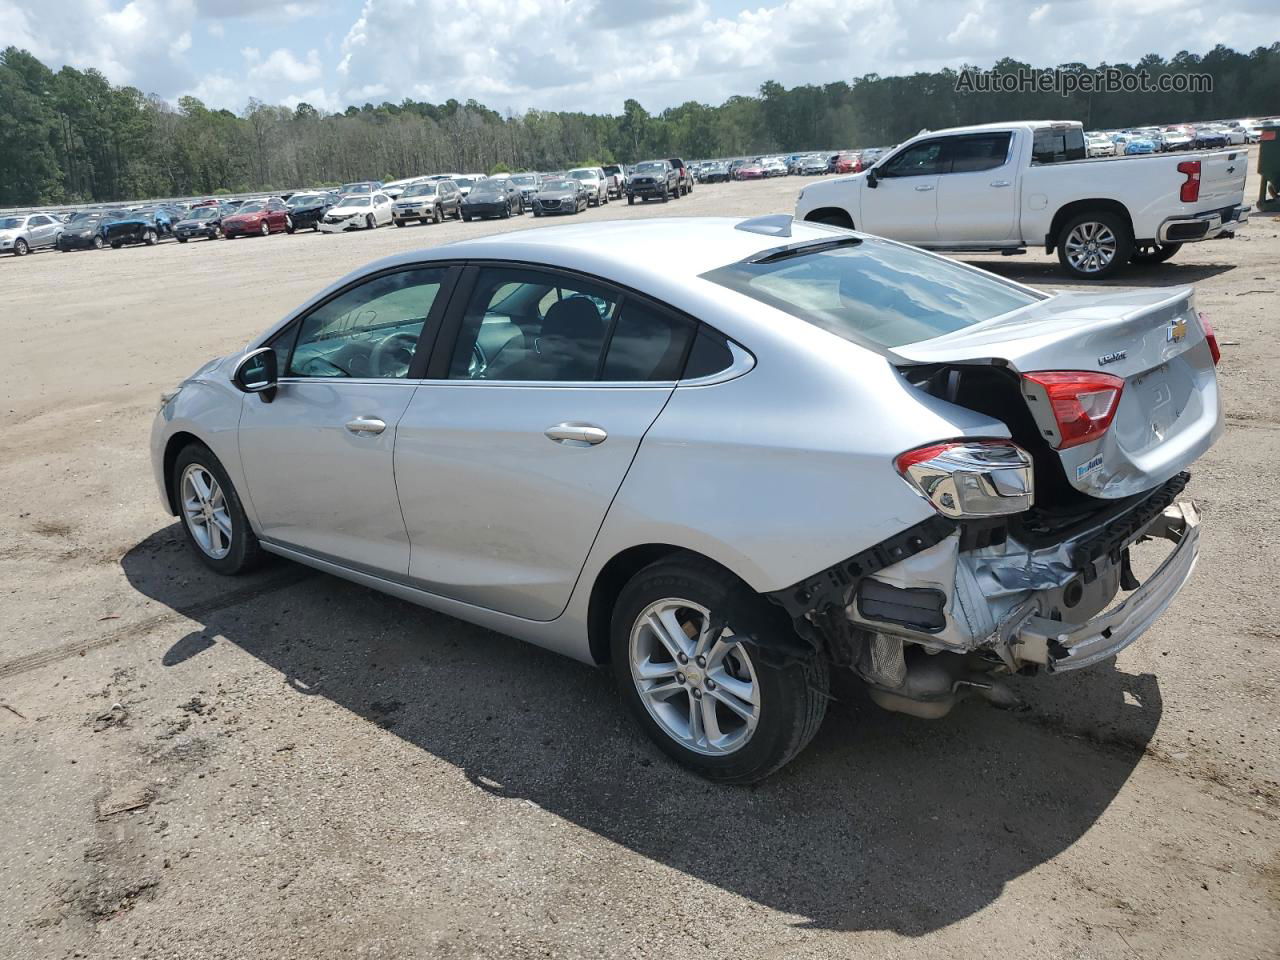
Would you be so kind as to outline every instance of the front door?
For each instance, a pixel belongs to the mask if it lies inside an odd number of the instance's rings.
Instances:
[[[419,345],[432,339],[443,304],[439,296],[446,267],[402,269],[365,280],[317,306],[274,339],[281,375],[275,398],[266,403],[259,394],[246,394],[239,427],[239,446],[251,500],[263,535],[269,540],[372,572],[404,577],[409,565],[409,542],[397,495],[392,459],[397,428],[417,385],[415,361],[425,360]]]
[[[1014,239],[1019,202],[1019,193],[1014,158],[1010,148],[1013,134],[1007,130],[947,137],[944,155],[945,170],[937,180],[937,220],[941,240],[951,243],[984,243],[999,244]]]
[[[552,620],[564,609],[598,530],[644,436],[672,393],[695,324],[646,300],[572,274],[494,265],[476,270],[472,291],[452,325],[458,333],[412,398],[397,434],[396,479],[412,546],[410,580],[431,592],[530,620]]]
[[[863,231],[910,243],[931,242],[937,240],[937,189],[942,163],[943,141],[939,139],[916,143],[875,167],[876,185],[873,189],[865,181],[862,185],[860,210],[861,220],[855,222],[855,227]]]

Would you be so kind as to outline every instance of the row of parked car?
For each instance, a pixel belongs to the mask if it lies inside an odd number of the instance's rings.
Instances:
[[[1175,124],[1162,127],[1145,127],[1111,131],[1089,131],[1086,136],[1089,157],[1107,157],[1220,148],[1245,145],[1258,142],[1263,125],[1268,119],[1247,119],[1208,123]]]

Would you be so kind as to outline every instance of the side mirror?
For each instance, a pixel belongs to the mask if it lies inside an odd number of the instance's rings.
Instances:
[[[275,349],[268,347],[264,347],[246,354],[237,362],[232,374],[232,383],[242,392],[260,394],[263,402],[271,402],[276,394],[278,377],[277,360]]]
[[[873,189],[877,187],[878,179],[873,169],[867,170],[866,181],[867,187]]]

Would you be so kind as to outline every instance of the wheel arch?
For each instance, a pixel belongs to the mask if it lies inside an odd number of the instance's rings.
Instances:
[[[165,499],[171,515],[175,516],[179,514],[176,491],[173,485],[173,467],[180,452],[188,446],[195,444],[207,447],[206,443],[194,434],[186,431],[177,431],[167,440],[163,456],[163,478],[165,494]]]
[[[1052,253],[1058,246],[1059,235],[1068,221],[1078,215],[1091,212],[1107,212],[1118,216],[1127,224],[1131,238],[1135,235],[1132,217],[1127,207],[1118,200],[1106,198],[1087,198],[1066,203],[1056,211],[1045,239],[1045,253]]]
[[[850,229],[855,229],[852,217],[846,209],[836,206],[827,206],[814,209],[805,215],[804,220],[810,222],[815,222],[838,226]]]

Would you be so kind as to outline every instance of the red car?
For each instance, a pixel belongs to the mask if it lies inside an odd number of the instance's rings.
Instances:
[[[759,163],[751,162],[739,168],[736,174],[737,179],[741,180],[756,179],[763,179],[767,175],[764,169]]]
[[[240,236],[259,235],[266,236],[272,233],[293,232],[293,226],[286,205],[276,197],[262,200],[248,201],[233,213],[223,218],[222,229],[224,236],[229,239]]]
[[[864,169],[860,153],[854,152],[843,152],[837,155],[835,162],[835,173],[859,173]]]

